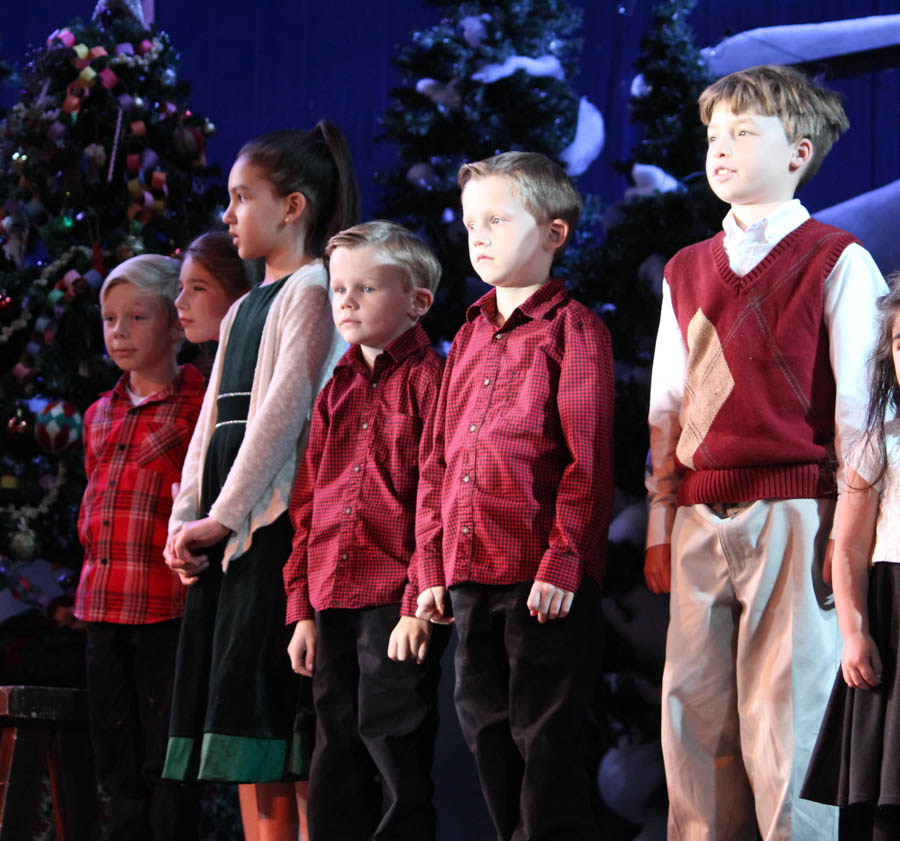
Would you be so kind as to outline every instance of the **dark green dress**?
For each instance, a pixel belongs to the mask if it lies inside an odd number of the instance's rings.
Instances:
[[[188,591],[177,659],[168,750],[163,775],[171,778],[242,782],[263,782],[306,778],[313,722],[307,706],[308,680],[293,673],[286,650],[292,630],[285,626],[285,597],[281,570],[291,551],[292,531],[287,511],[272,524],[254,532],[249,551],[232,559],[225,574],[221,569],[224,542],[208,550],[210,565]],[[252,289],[235,315],[224,354],[217,406],[217,422],[208,447],[201,482],[201,516],[206,516],[221,489],[243,441],[257,354],[269,307],[286,280]]]

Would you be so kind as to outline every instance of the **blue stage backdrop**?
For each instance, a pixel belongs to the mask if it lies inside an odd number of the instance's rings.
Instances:
[[[192,104],[216,123],[217,133],[208,146],[210,160],[221,164],[226,173],[242,141],[251,136],[277,127],[309,127],[322,115],[336,120],[347,133],[357,163],[367,216],[375,212],[379,195],[371,173],[396,161],[389,144],[376,141],[389,90],[402,81],[390,62],[397,44],[407,41],[412,30],[436,22],[440,10],[422,0],[392,0],[378,4],[361,0],[260,0],[254,3],[156,0],[156,20],[171,36],[182,57],[181,77],[192,84]],[[653,0],[571,0],[584,11],[582,72],[575,84],[602,112],[606,125],[607,145],[581,181],[581,187],[609,203],[620,197],[628,182],[611,165],[627,157],[638,136],[629,121],[627,103],[640,39],[652,17]],[[831,153],[820,174],[800,195],[813,212],[900,178],[900,70],[885,70],[836,81],[832,86],[845,93],[852,128]],[[818,22],[898,12],[896,0],[762,0],[740,4],[729,0],[701,0],[691,17],[699,46],[712,45],[733,34],[758,27]],[[40,43],[50,32],[77,16],[90,17],[92,0],[27,0],[5,17],[0,32],[0,56],[14,64],[22,60],[28,43]],[[13,93],[5,90],[2,101],[10,102]],[[698,170],[702,161],[702,150],[698,150]]]

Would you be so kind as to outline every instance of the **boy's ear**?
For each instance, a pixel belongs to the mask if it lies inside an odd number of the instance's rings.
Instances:
[[[568,223],[559,217],[550,221],[546,241],[548,248],[554,252],[566,242],[570,228]]]
[[[809,138],[803,137],[794,145],[794,151],[790,163],[791,172],[794,172],[806,166],[811,159],[813,151],[813,144]]]
[[[415,287],[410,294],[410,301],[409,316],[415,319],[419,319],[427,313],[433,304],[434,296],[431,290],[423,287]]]
[[[302,215],[307,205],[306,197],[300,191],[289,194],[285,197],[286,203],[286,209],[284,221],[286,225],[297,221]]]

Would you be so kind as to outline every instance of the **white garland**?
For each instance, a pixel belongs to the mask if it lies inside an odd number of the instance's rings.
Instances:
[[[35,285],[46,287],[52,275],[65,269],[73,257],[79,252],[86,256],[92,256],[92,249],[86,246],[75,245],[71,247],[60,257],[43,268]],[[6,343],[18,331],[28,326],[31,322],[32,310],[26,307],[20,316],[0,331],[0,345]]]
[[[58,467],[57,474],[39,506],[27,506],[17,507],[13,505],[3,506],[0,511],[15,522],[18,533],[33,537],[34,533],[30,524],[39,517],[47,514],[55,503],[66,477],[66,470],[64,462],[60,461]]]

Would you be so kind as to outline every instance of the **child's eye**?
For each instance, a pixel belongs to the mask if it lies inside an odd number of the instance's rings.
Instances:
[[[333,287],[332,291],[333,291],[334,294],[342,294],[346,291],[344,287]]]
[[[364,292],[369,293],[374,292],[377,290],[373,287],[369,286],[364,286],[363,288]]]
[[[497,224],[503,221],[501,217],[496,216],[491,219],[491,223],[493,224]]]
[[[715,135],[709,135],[707,139],[710,144],[714,142],[717,138]]]

